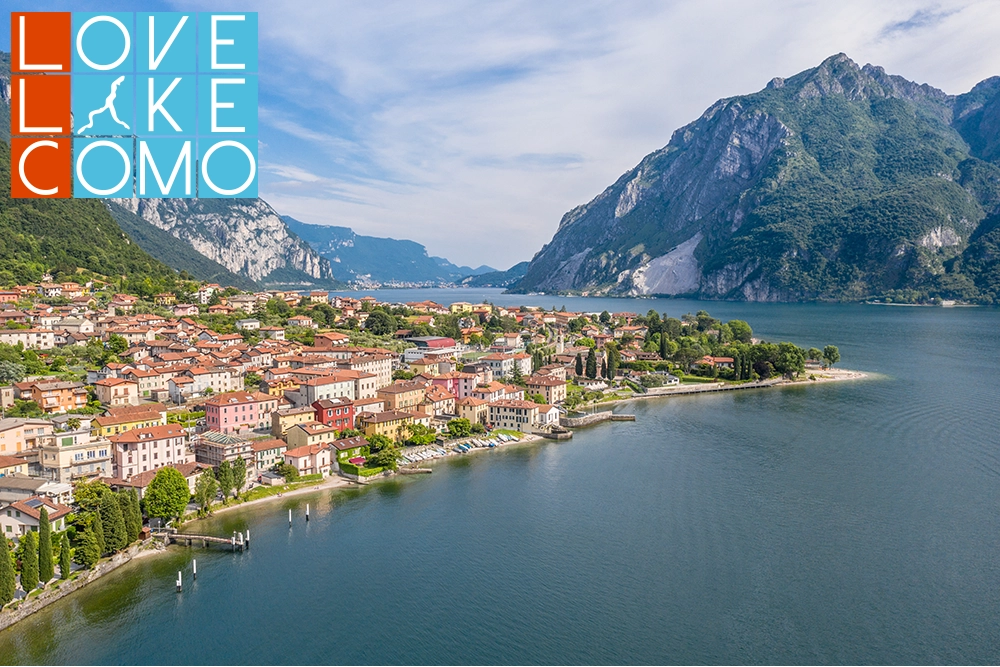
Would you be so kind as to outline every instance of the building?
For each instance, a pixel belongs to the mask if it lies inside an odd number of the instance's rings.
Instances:
[[[513,377],[516,373],[526,377],[531,373],[531,355],[524,353],[493,353],[482,357],[478,362],[487,364],[491,369],[495,378],[502,377]]]
[[[157,474],[158,469],[153,469],[134,475],[127,481],[118,479],[104,480],[113,488],[135,488],[140,499],[144,497],[146,490]],[[172,467],[179,471],[186,481],[188,485],[189,492],[193,494],[197,480],[206,470],[211,470],[211,466],[202,463],[193,462],[173,465],[163,467]]]
[[[436,353],[448,356],[456,356],[461,354],[462,350],[456,343],[454,339],[446,337],[429,336],[406,338],[407,341],[415,343],[416,346],[408,349],[404,351],[403,360],[407,363],[412,363],[431,353]]]
[[[226,434],[215,431],[207,431],[192,438],[192,448],[197,462],[216,468],[224,461],[232,462],[239,458],[245,459],[249,476],[252,470],[255,457],[250,441],[232,434]]]
[[[547,410],[552,406],[543,406],[529,401],[508,399],[504,399],[489,403],[489,423],[498,428],[527,432],[542,425],[539,416],[539,411],[543,407]]]
[[[334,465],[338,471],[340,462],[355,462],[362,463],[358,459],[363,456],[369,444],[363,436],[356,436],[337,440],[330,444],[335,454],[334,461]]]
[[[30,390],[30,400],[34,401],[45,413],[52,414],[62,413],[85,407],[87,403],[88,392],[81,382],[55,381],[40,381],[32,384]]]
[[[134,382],[138,385],[138,392],[140,397],[148,398],[167,390],[166,378],[156,371],[133,368],[129,368],[123,372],[122,376],[127,380]]]
[[[472,423],[477,423],[486,424],[489,419],[489,401],[469,396],[469,397],[457,400],[455,405],[457,417],[467,419]]]
[[[355,397],[355,377],[345,377],[340,374],[332,374],[323,376],[310,378],[301,382],[295,391],[285,391],[285,395],[296,407],[310,406],[317,401],[326,399],[345,398],[352,400],[359,397]]]
[[[284,454],[287,448],[286,443],[279,439],[273,438],[271,439],[259,440],[251,442],[252,449],[255,461],[255,466],[258,471],[263,471],[268,470],[280,463],[284,463]]]
[[[272,413],[271,418],[271,433],[274,437],[279,438],[284,436],[290,428],[296,425],[315,421],[315,409],[310,405],[305,406],[280,409]]]
[[[28,329],[0,329],[0,343],[8,345],[15,346],[19,343],[26,349],[46,350],[51,349],[55,346],[55,332],[50,329],[42,329],[30,328]]]
[[[567,394],[567,382],[556,377],[545,375],[533,375],[526,380],[526,385],[529,392],[533,394],[538,394],[542,396],[547,404],[553,405],[561,403],[565,401]]]
[[[114,476],[127,482],[133,475],[166,466],[175,466],[194,462],[194,457],[189,449],[187,432],[178,424],[170,424],[143,428],[137,428],[110,437],[114,462]]]
[[[71,508],[56,502],[46,497],[38,496],[33,496],[23,500],[16,501],[0,508],[0,534],[7,538],[16,540],[30,531],[38,532],[40,517],[40,510],[44,507],[47,512],[49,522],[54,532],[66,530],[65,518],[71,513]]]
[[[334,427],[339,430],[354,429],[354,406],[351,400],[343,398],[318,400],[310,406],[315,409],[315,421],[327,426]]]
[[[432,385],[443,387],[457,399],[462,399],[469,396],[478,383],[478,379],[476,374],[456,371],[443,373],[431,379]]]
[[[306,445],[285,451],[284,456],[285,463],[294,467],[301,476],[316,474],[324,475],[329,474],[332,461],[332,453],[328,445],[324,444]]]
[[[356,416],[357,427],[367,439],[375,435],[383,435],[397,442],[403,441],[408,434],[408,426],[414,422],[413,413],[391,410],[387,410],[379,413],[363,413]]]
[[[278,410],[278,397],[259,392],[245,392],[237,391],[215,395],[204,402],[206,425],[209,430],[225,433],[239,432],[245,430],[261,430],[270,428],[272,424],[272,414]]]
[[[443,387],[435,385],[431,385],[425,392],[424,398],[419,407],[420,411],[430,416],[450,415],[455,414],[455,397]]]
[[[135,428],[144,428],[167,424],[165,407],[159,404],[146,404],[137,406],[127,406],[135,408],[129,411],[123,408],[113,409],[111,414],[99,416],[92,420],[92,435],[97,436],[107,437],[128,431]],[[156,408],[163,408],[162,412]]]
[[[40,438],[39,467],[44,478],[60,482],[69,483],[79,478],[112,477],[113,471],[112,442],[103,438],[92,438],[89,420],[84,420],[80,429],[58,432]]]
[[[415,410],[424,399],[426,385],[420,382],[398,382],[378,390],[378,397],[384,399],[387,410]]]
[[[121,378],[110,377],[94,382],[94,388],[95,394],[100,402],[104,405],[112,406],[133,405],[138,405],[140,401],[138,383]]]
[[[26,460],[18,457],[6,456],[0,455],[0,478],[15,475],[28,475],[28,464]]]
[[[250,331],[255,331],[261,329],[261,324],[259,320],[251,318],[244,319],[238,319],[235,324],[236,329]]]
[[[23,418],[6,418],[0,420],[0,456],[10,456],[23,451],[33,450],[39,446],[39,437],[47,435],[51,435],[53,431],[53,424],[47,420]]]
[[[32,496],[43,496],[63,504],[71,504],[73,496],[73,488],[71,484],[58,482],[38,477],[32,477],[19,474],[0,477],[0,503],[9,503],[30,498]]]
[[[289,429],[286,438],[289,448],[295,448],[310,445],[322,444],[331,442],[339,438],[339,429],[315,422],[311,422],[303,424],[299,424]]]

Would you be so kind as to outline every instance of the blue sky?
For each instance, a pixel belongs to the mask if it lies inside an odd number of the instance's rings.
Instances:
[[[220,0],[165,0],[150,2],[43,1],[6,3],[7,10],[92,11],[258,11],[260,22],[260,194],[279,211],[307,222],[348,226],[359,233],[412,239],[459,264],[505,267],[529,258],[550,238],[564,212],[591,199],[718,98],[759,90],[772,76],[790,76],[838,52],[952,93],[962,93],[984,78],[1000,74],[1000,2],[931,2],[844,0],[836,2],[703,0],[668,2],[585,0],[569,3],[546,0],[379,2]],[[0,48],[9,49],[9,21],[0,22]]]

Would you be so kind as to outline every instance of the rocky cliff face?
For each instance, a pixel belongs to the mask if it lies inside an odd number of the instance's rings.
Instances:
[[[773,79],[762,92],[718,101],[697,120],[675,132],[667,146],[651,154],[592,201],[565,214],[552,240],[535,256],[517,290],[572,291],[628,295],[655,294],[766,301],[861,298],[902,289],[963,298],[992,298],[984,283],[963,273],[962,258],[981,223],[1000,211],[1000,95],[1000,77],[986,81],[960,97],[892,75],[873,65],[860,67],[842,53],[795,77]]]
[[[329,281],[334,278],[329,263],[291,232],[275,211],[262,200],[152,199],[118,199],[113,202],[138,215],[151,224],[191,246],[201,254],[231,271],[256,281],[271,282],[304,282]]]

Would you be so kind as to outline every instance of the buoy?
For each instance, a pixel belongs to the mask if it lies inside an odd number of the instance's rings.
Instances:
[[[182,575],[181,571],[178,571],[177,579],[176,584],[177,591],[179,594],[182,590]]]
[[[197,563],[196,559],[194,560],[193,561],[193,579],[196,580],[197,578]]]

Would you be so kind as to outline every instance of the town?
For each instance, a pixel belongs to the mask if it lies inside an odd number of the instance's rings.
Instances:
[[[68,579],[163,527],[231,503],[263,497],[335,476],[361,484],[433,458],[533,437],[565,437],[573,415],[597,405],[694,389],[726,389],[800,378],[805,372],[831,368],[841,358],[836,347],[802,349],[793,344],[760,342],[744,320],[719,321],[705,312],[673,318],[655,313],[578,313],[527,306],[507,308],[488,303],[382,302],[370,295],[358,299],[327,292],[273,291],[250,293],[212,283],[180,282],[177,291],[144,296],[117,292],[107,281],[45,282],[0,290],[0,532],[0,607],[34,595],[55,579]]]

